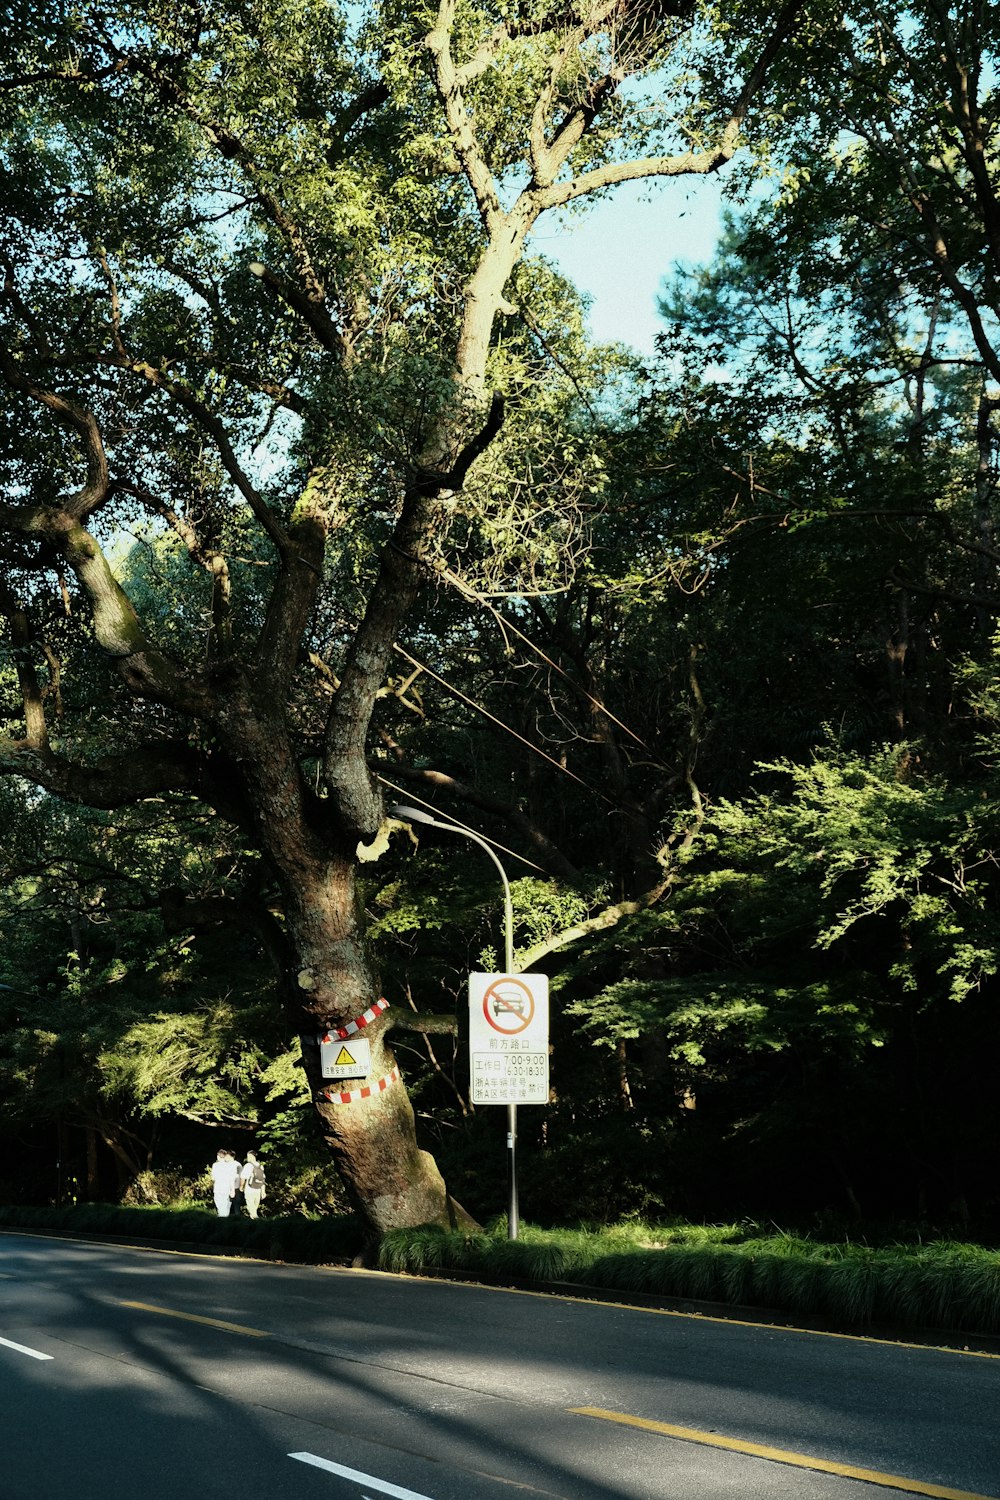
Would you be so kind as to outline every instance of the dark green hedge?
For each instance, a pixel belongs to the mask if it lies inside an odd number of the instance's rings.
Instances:
[[[125,1208],[108,1205],[82,1204],[57,1208],[0,1206],[0,1228],[29,1228],[209,1246],[240,1250],[261,1258],[315,1264],[352,1260],[362,1248],[358,1223],[348,1215],[311,1220],[297,1215],[254,1220],[241,1216],[220,1217],[207,1210],[146,1207]]]

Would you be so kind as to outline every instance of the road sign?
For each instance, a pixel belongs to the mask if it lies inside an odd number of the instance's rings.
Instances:
[[[548,1102],[548,976],[541,974],[471,974],[469,979],[471,1096],[473,1104],[543,1104]]]
[[[321,1076],[329,1079],[362,1078],[367,1077],[371,1071],[371,1042],[353,1037],[346,1041],[334,1036],[320,1039]]]

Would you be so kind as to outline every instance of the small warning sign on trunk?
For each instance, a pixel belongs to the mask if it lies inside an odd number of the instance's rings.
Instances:
[[[348,1042],[332,1036],[328,1039],[320,1037],[320,1056],[322,1077],[329,1079],[364,1078],[371,1072],[371,1045],[369,1041],[352,1037]]]

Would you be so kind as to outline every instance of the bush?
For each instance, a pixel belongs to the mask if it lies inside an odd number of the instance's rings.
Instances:
[[[382,1269],[403,1272],[463,1270],[497,1283],[561,1282],[629,1294],[714,1302],[827,1320],[845,1328],[879,1325],[900,1329],[929,1328],[1000,1334],[1000,1253],[979,1246],[949,1243],[874,1248],[849,1242],[830,1244],[792,1235],[752,1236],[749,1226],[671,1226],[653,1229],[631,1222],[604,1230],[542,1230],[523,1225],[520,1239],[509,1242],[502,1220],[486,1234],[467,1235],[430,1227],[395,1231],[381,1241],[378,1264]]]
[[[128,1186],[122,1196],[122,1204],[127,1207],[144,1206],[184,1207],[193,1206],[203,1201],[205,1197],[204,1178],[190,1176],[177,1169],[166,1168],[141,1172]]]

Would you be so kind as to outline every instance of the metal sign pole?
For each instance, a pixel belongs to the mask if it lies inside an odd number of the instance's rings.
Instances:
[[[517,1105],[511,1102],[508,1106],[508,1130],[507,1135],[508,1157],[508,1240],[518,1239],[519,1229],[518,1189],[516,1153],[517,1131]],[[505,956],[505,970],[507,974],[514,974],[513,913],[509,881],[505,869],[491,846],[471,831],[456,828],[452,831],[463,832],[483,849],[493,862],[501,878],[504,894]]]
[[[519,1227],[518,1194],[516,1152],[517,1130],[517,1104],[509,1103],[508,1109],[508,1240],[518,1239]]]
[[[517,1174],[517,1104],[512,1102],[508,1104],[508,1240],[517,1240],[519,1233],[518,1185]],[[506,973],[510,976],[514,971],[513,928],[512,907],[509,884],[505,873],[500,866],[503,877],[505,896],[505,957]]]
[[[504,894],[505,954],[506,974],[514,974],[513,912],[509,881],[504,867],[489,843],[470,829],[440,820],[421,810],[404,805],[397,805],[389,808],[389,815],[402,818],[410,822],[422,823],[441,828],[472,840],[487,854],[494,864],[501,878]],[[517,1106],[512,1103],[508,1105],[508,1239],[518,1239],[519,1223],[516,1160]]]
[[[514,969],[513,913],[509,881],[503,865],[490,845],[473,832],[451,825],[437,824],[444,827],[452,826],[452,831],[463,833],[479,845],[493,862],[501,878],[504,894],[505,957],[506,974],[513,975]],[[508,1106],[508,1240],[518,1239],[519,1227],[518,1192],[516,1156],[517,1124],[517,1105],[511,1102]]]

